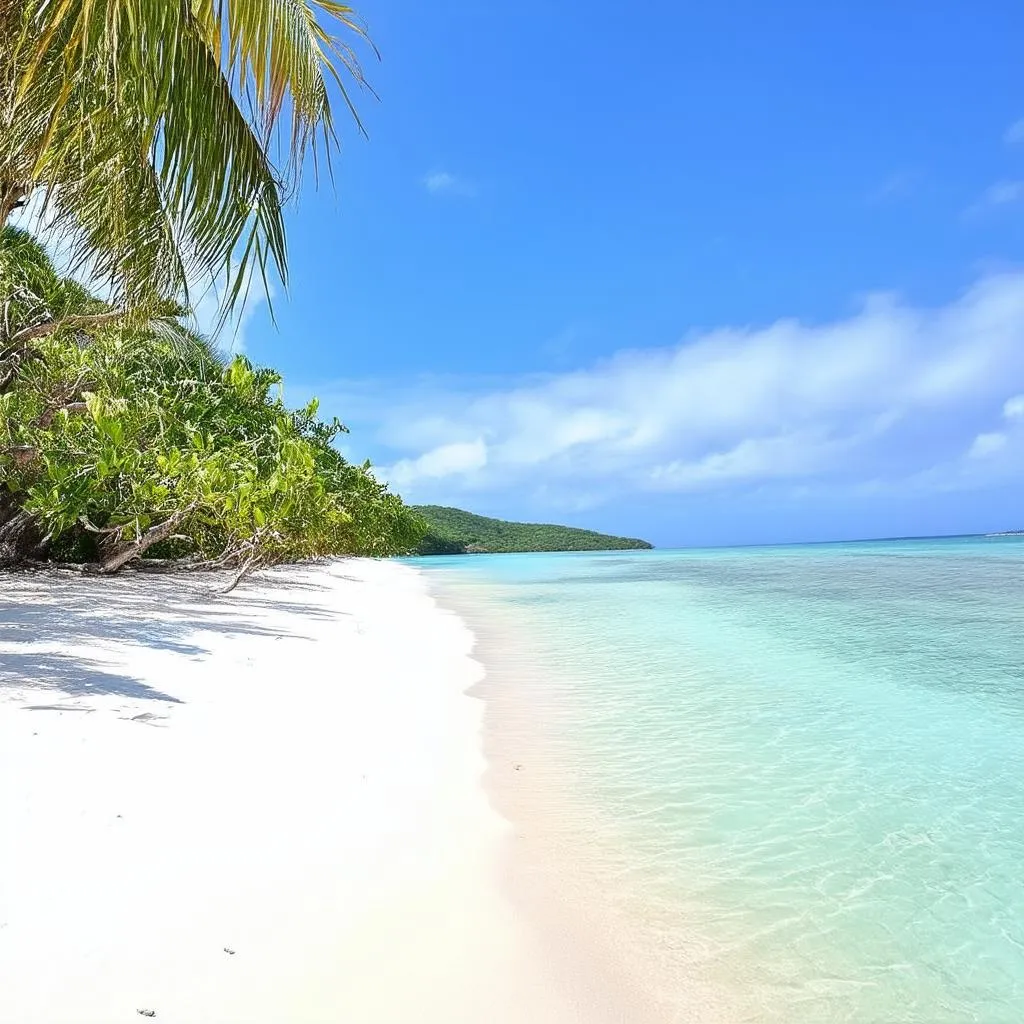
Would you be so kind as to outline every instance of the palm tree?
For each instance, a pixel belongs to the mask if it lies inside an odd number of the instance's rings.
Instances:
[[[298,182],[305,157],[328,160],[337,142],[330,91],[334,87],[359,124],[348,86],[366,84],[351,45],[331,32],[340,28],[354,42],[367,36],[351,8],[333,0],[0,0],[0,228],[33,195],[43,197],[46,230],[63,237],[72,264],[87,264],[93,279],[105,281],[118,309],[169,299],[187,303],[190,285],[229,275],[226,306],[234,304],[254,271],[266,278],[269,269],[286,279],[286,253],[282,206]]]

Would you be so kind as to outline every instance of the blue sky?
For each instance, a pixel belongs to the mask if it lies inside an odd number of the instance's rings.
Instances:
[[[314,393],[351,427],[345,450],[372,460],[404,496],[508,517],[562,521],[646,537],[660,545],[741,543],[977,531],[1024,526],[1024,7],[1015,2],[829,3],[617,4],[571,0],[530,5],[366,0],[360,7],[383,58],[366,66],[380,100],[362,99],[368,142],[346,126],[333,190],[307,179],[289,218],[292,280],[275,301],[276,329],[262,306],[253,309],[243,332],[248,355],[282,370],[295,403]]]

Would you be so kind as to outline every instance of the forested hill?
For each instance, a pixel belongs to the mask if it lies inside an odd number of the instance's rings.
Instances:
[[[428,531],[415,552],[422,555],[543,551],[650,549],[652,545],[640,539],[611,536],[588,530],[557,525],[520,523],[485,517],[451,507],[428,505],[413,508],[428,523]]]

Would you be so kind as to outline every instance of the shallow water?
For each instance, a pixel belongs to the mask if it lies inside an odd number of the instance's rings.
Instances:
[[[499,686],[528,704],[547,738],[547,757],[584,812],[571,817],[572,841],[588,852],[592,884],[636,924],[630,947],[663,967],[664,984],[682,994],[697,979],[721,993],[727,1021],[1021,1021],[1024,1008],[1024,539],[966,539],[695,551],[495,556],[420,561],[445,596],[507,632],[485,660],[507,661]]]

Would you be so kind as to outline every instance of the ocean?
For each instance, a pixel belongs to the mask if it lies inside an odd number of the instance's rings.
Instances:
[[[538,875],[571,913],[599,909],[603,924],[589,930],[618,947],[667,1019],[784,1022],[1016,1022],[1024,1020],[1024,538],[959,538],[733,549],[480,556],[417,560],[441,601],[461,612],[478,637],[492,792]]]

